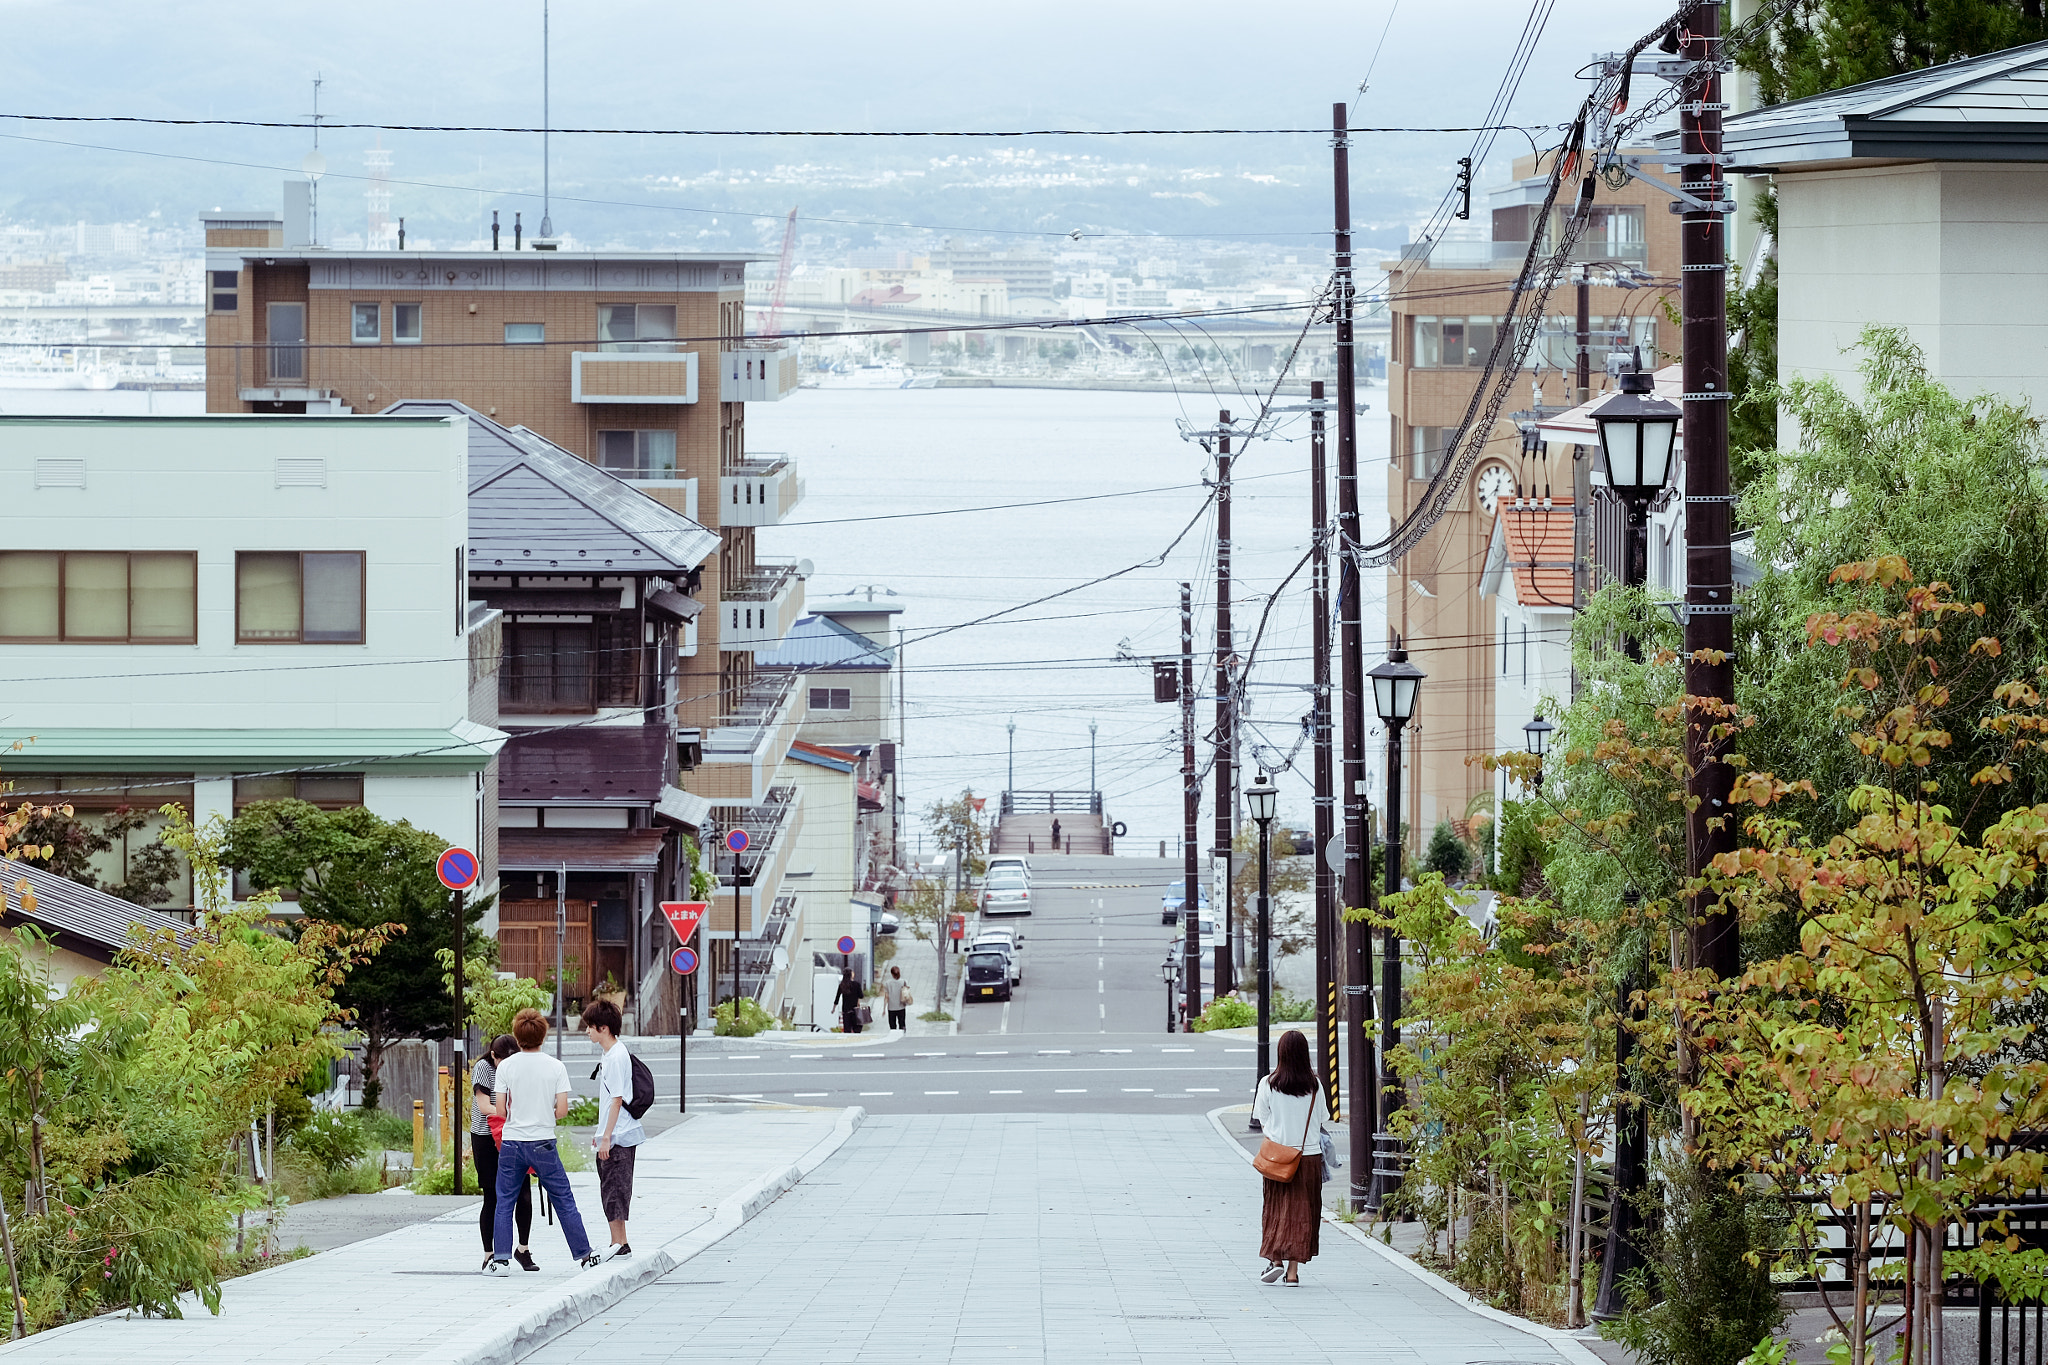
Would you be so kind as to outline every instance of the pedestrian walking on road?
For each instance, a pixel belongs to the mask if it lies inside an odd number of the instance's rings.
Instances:
[[[900,967],[892,965],[883,982],[884,999],[887,1012],[887,1027],[892,1030],[907,1030],[907,1009],[912,1001],[908,983],[902,979]]]
[[[856,981],[851,966],[843,967],[842,979],[835,994],[835,1003],[841,1012],[843,1033],[851,1034],[861,1033],[860,1011],[863,1006],[864,993]]]
[[[472,1071],[473,1116],[471,1130],[471,1146],[478,1187],[484,1197],[478,1217],[486,1268],[492,1256],[495,1225],[497,1174],[500,1158],[499,1143],[504,1121],[495,1114],[494,1083],[496,1064],[518,1052],[517,1041],[509,1034],[497,1036]],[[519,1177],[515,1214],[518,1239],[512,1255],[526,1271],[538,1271],[529,1246],[533,1212],[531,1186],[522,1170]]]
[[[642,1121],[629,1110],[634,1094],[634,1066],[632,1056],[618,1036],[623,1020],[615,1003],[600,998],[587,1005],[581,1016],[587,1037],[600,1049],[599,1084],[599,1130],[593,1139],[603,1210],[610,1227],[611,1249],[606,1259],[623,1259],[632,1255],[627,1232],[637,1146],[646,1139]]]
[[[1052,822],[1051,832],[1053,852],[1058,853],[1063,851],[1061,847],[1061,821],[1055,816]]]
[[[1329,1118],[1322,1084],[1314,1070],[1308,1044],[1301,1031],[1289,1029],[1278,1039],[1276,1069],[1258,1082],[1252,1111],[1265,1137],[1257,1158],[1264,1178],[1260,1254],[1269,1262],[1259,1277],[1265,1282],[1298,1285],[1300,1266],[1318,1254],[1322,1183],[1321,1135]],[[1285,1172],[1286,1179],[1274,1179],[1275,1172]]]
[[[516,1014],[512,1030],[520,1051],[496,1065],[493,1083],[496,1114],[506,1120],[497,1173],[493,1257],[484,1267],[485,1274],[509,1274],[515,1197],[527,1169],[533,1170],[561,1217],[561,1225],[573,1259],[586,1267],[596,1267],[603,1260],[591,1247],[556,1145],[556,1123],[567,1116],[571,1086],[564,1064],[540,1051],[548,1033],[547,1019],[537,1010],[528,1008]]]

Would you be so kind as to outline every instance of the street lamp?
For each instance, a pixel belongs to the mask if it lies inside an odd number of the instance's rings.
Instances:
[[[1096,754],[1097,722],[1092,718],[1089,725],[1090,739],[1090,790],[1091,794],[1098,792],[1096,772]]]
[[[1412,719],[1421,681],[1428,675],[1409,662],[1405,649],[1394,648],[1386,662],[1370,670],[1376,709],[1388,732],[1387,859],[1385,888],[1388,894],[1399,893],[1401,877],[1401,736],[1404,726]],[[1402,1183],[1399,1170],[1391,1161],[1383,1171],[1377,1155],[1382,1139],[1393,1157],[1392,1116],[1399,1106],[1399,1088],[1390,1057],[1399,1044],[1398,1018],[1400,1010],[1402,981],[1399,934],[1390,926],[1383,930],[1380,1038],[1381,1133],[1376,1134],[1371,1206],[1376,1212]]]
[[[1270,1043],[1271,1004],[1270,961],[1270,888],[1269,867],[1270,829],[1277,810],[1277,791],[1263,771],[1243,793],[1247,811],[1259,830],[1258,865],[1258,896],[1256,910],[1258,996],[1257,1007],[1258,1028],[1256,1058],[1258,1076],[1265,1077],[1271,1070]]]
[[[1677,406],[1654,396],[1652,375],[1639,370],[1620,375],[1621,390],[1590,413],[1596,425],[1603,469],[1614,492],[1625,504],[1627,533],[1623,581],[1626,586],[1641,586],[1647,578],[1647,509],[1668,482],[1677,431],[1683,413]],[[1640,641],[1632,634],[1626,638],[1626,650],[1630,658],[1641,659]]]
[[[1176,1031],[1176,1008],[1180,974],[1179,970],[1180,964],[1175,946],[1170,946],[1167,956],[1161,965],[1161,975],[1167,990],[1167,1032],[1172,1033]]]
[[[1540,761],[1546,755],[1555,726],[1539,713],[1523,727],[1527,751],[1540,759],[1534,777],[1535,790],[1540,794],[1543,777]]]
[[[1014,718],[1007,724],[1008,742],[1008,776],[1007,787],[1008,791],[1013,793],[1015,789],[1014,778],[1014,738],[1016,727]]]

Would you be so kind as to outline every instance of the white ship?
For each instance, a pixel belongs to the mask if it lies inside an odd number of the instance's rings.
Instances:
[[[820,374],[815,387],[822,389],[896,389],[904,387],[911,376],[900,362],[892,360],[840,367]]]
[[[0,390],[73,390],[106,391],[116,388],[117,375],[100,364],[95,351],[90,360],[76,348],[0,348]]]

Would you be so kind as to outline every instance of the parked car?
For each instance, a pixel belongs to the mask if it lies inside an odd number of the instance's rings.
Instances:
[[[1185,905],[1184,879],[1170,883],[1162,899],[1162,923],[1177,923]],[[1207,884],[1198,883],[1199,893],[1198,906],[1206,911],[1210,901]]]
[[[984,881],[979,902],[980,912],[985,916],[1020,914],[1030,914],[1032,910],[1028,878],[1021,872],[1011,869],[1003,869],[988,874]]]
[[[875,931],[878,936],[893,936],[897,933],[899,926],[899,917],[893,912],[883,911],[876,923]]]
[[[967,950],[970,954],[981,952],[998,951],[1004,953],[1009,960],[1010,968],[1010,983],[1013,987],[1022,985],[1022,935],[1008,929],[988,928],[979,932]]]
[[[1022,873],[1028,883],[1031,877],[1031,870],[1027,859],[1019,855],[993,855],[985,860],[985,875],[993,874],[1000,870],[1014,870]]]
[[[968,1001],[993,999],[1007,1001],[1011,998],[1010,959],[1008,954],[995,950],[969,952],[966,958],[966,975],[963,998]]]

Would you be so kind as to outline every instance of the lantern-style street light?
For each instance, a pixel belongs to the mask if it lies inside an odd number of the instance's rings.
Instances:
[[[1540,760],[1534,778],[1535,789],[1540,795],[1543,779],[1541,761],[1547,753],[1555,726],[1539,713],[1523,727],[1527,751]]]
[[[1256,914],[1258,992],[1257,1009],[1258,1023],[1256,1061],[1259,1077],[1271,1071],[1270,1041],[1271,1002],[1270,961],[1270,883],[1269,868],[1270,830],[1277,811],[1277,790],[1263,771],[1242,794],[1248,813],[1258,828],[1258,894]]]
[[[1401,815],[1402,730],[1414,715],[1420,683],[1428,675],[1408,661],[1406,649],[1392,649],[1387,661],[1369,671],[1376,711],[1388,731],[1388,784],[1385,810],[1388,833],[1385,889],[1390,895],[1400,891],[1402,838]],[[1381,1101],[1379,1113],[1381,1132],[1374,1136],[1375,1161],[1369,1207],[1377,1211],[1402,1183],[1398,1168],[1399,1145],[1391,1135],[1393,1113],[1399,1108],[1399,1082],[1390,1059],[1399,1042],[1398,1018],[1401,1006],[1402,981],[1400,940],[1397,931],[1390,927],[1383,930],[1379,1044]],[[1386,1165],[1382,1167],[1379,1153],[1386,1152]]]

